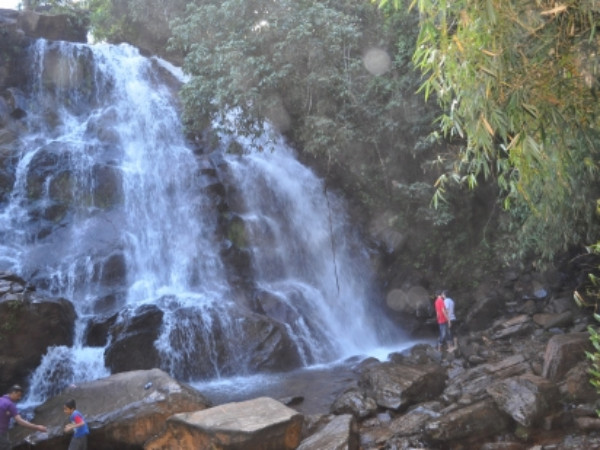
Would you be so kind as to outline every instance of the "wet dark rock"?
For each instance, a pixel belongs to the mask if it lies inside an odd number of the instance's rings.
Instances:
[[[258,312],[278,321],[284,323],[292,323],[299,319],[299,313],[295,310],[287,303],[286,303],[284,298],[280,297],[275,293],[266,291],[260,291],[255,294],[255,304]]]
[[[102,285],[112,287],[119,287],[124,285],[126,281],[127,271],[127,265],[125,260],[125,256],[121,253],[117,253],[109,256],[100,263],[100,268],[95,272],[99,274],[99,281]]]
[[[546,313],[562,314],[568,312],[572,312],[575,316],[577,313],[577,305],[573,300],[572,296],[567,296],[561,295],[553,298],[546,308]]]
[[[51,346],[72,346],[74,335],[74,326],[76,315],[72,304],[67,300],[60,298],[51,298],[40,295],[31,290],[25,282],[15,275],[0,272],[0,317],[2,324],[0,331],[0,389],[5,390],[12,384],[17,383],[24,384],[29,375],[40,363],[43,356]]]
[[[92,200],[95,207],[106,209],[113,208],[122,204],[124,196],[122,185],[121,173],[116,167],[108,165],[95,165],[92,171],[93,183],[94,188]]]
[[[125,305],[127,296],[126,292],[122,291],[115,291],[103,296],[96,299],[93,303],[93,312],[98,315],[109,314],[119,310]]]
[[[94,347],[104,347],[108,342],[110,328],[116,323],[119,314],[114,314],[108,317],[98,316],[93,318],[89,321],[85,332],[84,345]]]
[[[282,398],[276,399],[287,406],[296,406],[300,404],[304,401],[304,397],[302,396],[293,396],[289,397]]]
[[[170,368],[181,379],[208,379],[219,375],[224,376],[236,374],[240,367],[245,367],[248,373],[265,372],[282,372],[300,367],[301,359],[297,349],[286,328],[280,323],[272,320],[265,316],[241,309],[224,312],[218,309],[202,312],[196,309],[171,305],[166,298],[162,308],[174,308],[173,318],[179,325],[170,330],[166,338],[172,351],[180,356]],[[160,367],[163,362],[155,343],[162,331],[164,311],[156,305],[145,305],[132,311],[122,312],[120,317],[110,329],[111,342],[105,351],[106,365],[114,372]],[[212,331],[209,336],[205,332],[207,320],[211,321]],[[208,354],[215,355],[214,359],[197,357]],[[148,349],[143,352],[135,352],[139,348]]]
[[[389,429],[393,436],[408,436],[420,434],[424,428],[426,424],[441,417],[441,410],[443,409],[443,405],[438,402],[427,402],[419,405],[411,409],[405,414],[395,419],[389,424]]]
[[[290,370],[301,366],[301,359],[297,349],[287,331],[282,325],[258,315],[251,315],[252,320],[248,320],[244,322],[245,340],[247,344],[246,350],[251,357],[249,363],[249,370],[259,372],[263,371],[270,372],[278,372]]]
[[[133,311],[125,312],[111,328],[110,332],[112,337],[111,344],[105,349],[105,361],[108,368],[114,373],[136,370],[150,369],[161,366],[159,355],[154,345],[159,333],[164,313],[156,305],[144,305]]]
[[[25,93],[19,88],[13,87],[14,88],[9,88],[4,91],[4,99],[6,103],[6,109],[10,115],[14,119],[20,119],[26,116],[27,106],[27,101]]]
[[[480,450],[524,450],[528,447],[526,444],[518,442],[496,442],[492,443],[487,443],[482,446]]]

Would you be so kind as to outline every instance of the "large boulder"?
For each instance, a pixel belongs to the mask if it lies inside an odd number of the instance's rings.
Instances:
[[[559,385],[559,390],[562,395],[563,401],[574,403],[583,403],[600,399],[600,395],[590,381],[590,362],[586,360],[578,363],[568,371],[564,377],[564,379]]]
[[[444,389],[447,375],[439,365],[415,366],[385,362],[366,369],[361,375],[359,382],[360,387],[365,390],[366,394],[374,399],[379,406],[395,410],[402,410],[413,404],[436,398]]]
[[[464,320],[465,325],[469,330],[476,331],[483,330],[491,326],[500,314],[504,307],[506,299],[501,297],[504,294],[485,283],[478,287],[474,294],[474,299]]]
[[[519,376],[531,372],[531,367],[528,361],[521,355],[513,355],[497,362],[484,364],[465,370],[463,372],[450,377],[448,384],[444,392],[444,397],[452,401],[474,402],[485,399],[489,396],[487,389],[495,382],[507,378]]]
[[[200,411],[177,414],[168,419],[166,431],[143,446],[145,450],[169,450],[173,449],[184,450],[210,449],[231,450],[291,450],[299,446],[304,417],[295,410],[289,408],[277,401],[267,397],[262,397],[248,401],[226,404]]]
[[[327,424],[307,438],[303,440],[297,450],[319,450],[328,449],[351,450],[359,450],[358,426],[355,418],[351,415],[345,414],[333,417]]]
[[[72,346],[74,335],[74,326],[76,315],[72,304],[64,298],[50,298],[39,295],[23,280],[16,275],[4,272],[0,274],[0,322],[2,326],[0,330],[0,387],[3,393],[12,384],[18,382],[23,384],[32,371],[39,365],[48,348],[52,346]]]
[[[567,372],[579,362],[586,359],[586,351],[594,351],[587,332],[582,333],[572,333],[553,336],[548,342],[544,356],[543,376],[553,381],[561,381]]]
[[[251,355],[247,363],[250,370],[254,372],[277,372],[291,370],[302,366],[302,360],[297,347],[284,324],[260,314],[249,313],[244,315],[244,319],[242,323],[243,337],[242,341],[248,355]]]
[[[467,441],[473,441],[498,434],[508,429],[510,422],[508,416],[504,413],[500,411],[496,405],[490,398],[483,401],[469,405],[465,407],[451,410],[447,413],[442,412],[439,418],[435,418],[425,424],[424,431],[431,440],[448,442],[457,441],[464,445],[462,448],[478,448],[468,446]]]
[[[502,380],[487,388],[488,393],[492,396],[498,407],[509,415],[518,423],[526,427],[538,425],[545,416],[550,414],[557,406],[559,395],[558,387],[553,383],[545,378],[530,374],[529,374]]]
[[[169,377],[166,373],[158,369],[154,370],[126,372],[69,388],[59,395],[50,399],[35,410],[35,423],[43,424],[48,427],[48,433],[38,433],[22,427],[15,428],[11,440],[16,444],[15,449],[28,449],[32,443],[37,450],[53,450],[59,448],[67,448],[69,436],[65,436],[63,432],[65,417],[62,411],[64,403],[69,399],[75,399],[78,408],[86,418],[90,428],[89,446],[90,450],[106,449],[141,449],[145,442],[164,431],[167,418],[178,413],[202,410],[212,405],[198,391]]]
[[[331,407],[331,412],[334,414],[351,414],[358,418],[364,418],[375,414],[377,410],[378,406],[374,399],[368,396],[360,388],[352,388],[347,390],[336,399]]]
[[[60,14],[54,15],[42,14],[29,10],[20,13],[18,17],[18,23],[20,28],[26,35],[35,39],[40,38],[51,40],[61,40],[79,42],[87,42],[87,27],[89,23],[87,16],[82,13],[76,16],[74,15]]]
[[[421,432],[427,423],[440,417],[440,412],[441,408],[439,403],[433,402],[429,402],[420,405],[412,409],[405,414],[400,416],[392,421],[389,426],[389,430],[392,435],[399,436],[406,436],[415,435]]]

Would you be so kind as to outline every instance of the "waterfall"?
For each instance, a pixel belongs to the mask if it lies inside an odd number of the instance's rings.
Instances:
[[[117,335],[108,335],[105,346],[89,347],[85,337],[88,324],[112,316],[117,324],[124,324],[142,310],[160,311],[161,320],[154,345],[160,367],[183,380],[209,379],[326,362],[346,356],[360,354],[380,345],[385,323],[372,306],[375,293],[366,249],[347,219],[341,198],[326,190],[323,181],[296,159],[293,150],[280,138],[266,132],[258,146],[239,136],[224,137],[220,148],[200,152],[187,143],[180,122],[176,95],[179,73],[160,60],[144,58],[132,46],[89,45],[39,40],[31,50],[31,78],[28,99],[27,132],[20,138],[13,193],[0,211],[0,270],[10,270],[34,282],[40,292],[72,300],[78,316],[73,348],[50,348],[31,380],[31,401],[42,401],[67,385],[109,375],[105,358]],[[237,273],[231,266],[231,255],[247,258]],[[243,151],[228,152],[234,140]]]
[[[350,225],[341,199],[325,189],[324,182],[296,159],[293,150],[276,136],[272,141],[264,138],[262,142],[252,144],[241,138],[236,138],[245,149],[259,148],[240,156],[228,155],[227,162],[244,205],[241,214],[248,233],[256,280],[261,290],[280,298],[294,319],[287,321],[294,333],[307,343],[318,336],[318,342],[311,342],[312,362],[321,362],[333,354],[351,356],[379,346],[378,326],[385,330],[385,321],[375,322],[377,314],[367,309],[374,288],[366,249]],[[322,334],[315,336],[313,330],[321,330]]]

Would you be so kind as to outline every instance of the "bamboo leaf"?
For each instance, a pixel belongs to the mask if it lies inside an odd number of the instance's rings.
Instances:
[[[492,136],[495,134],[493,129],[483,114],[481,114],[480,118],[483,123],[484,126],[490,135]]]

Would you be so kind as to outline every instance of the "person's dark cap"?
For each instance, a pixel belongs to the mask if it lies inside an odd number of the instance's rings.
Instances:
[[[10,387],[12,388],[9,389],[9,393],[16,392],[23,392],[23,388],[20,385],[16,384]]]

